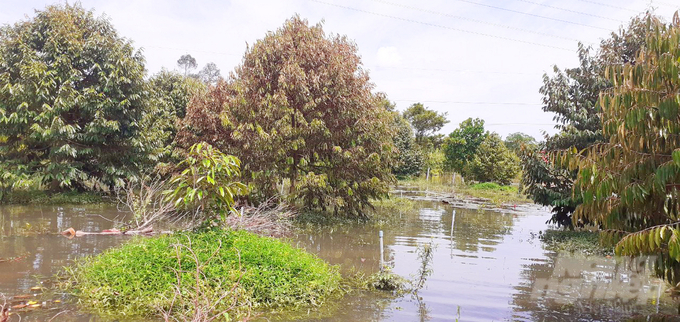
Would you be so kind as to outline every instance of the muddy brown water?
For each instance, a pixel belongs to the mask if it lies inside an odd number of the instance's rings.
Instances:
[[[417,211],[393,215],[402,217],[397,223],[384,226],[385,260],[392,271],[406,278],[414,278],[421,263],[416,251],[423,243],[434,246],[431,275],[417,297],[408,294],[396,298],[385,294],[365,292],[354,292],[310,315],[297,315],[287,320],[323,321],[620,321],[633,316],[658,313],[673,314],[677,304],[663,293],[664,284],[631,260],[558,254],[544,250],[538,237],[550,215],[546,209],[530,206],[502,212],[455,208],[436,201],[416,201]],[[60,207],[0,206],[0,292],[8,296],[29,295],[45,308],[17,311],[24,321],[45,321],[67,309],[53,321],[100,321],[98,317],[79,312],[63,294],[43,295],[32,289],[50,281],[50,277],[77,258],[98,253],[124,242],[127,237],[94,235],[68,239],[57,233],[71,227],[86,231],[98,231],[113,227],[110,220],[126,216],[113,206],[66,206]],[[354,269],[368,273],[377,271],[379,266],[378,227],[357,226],[323,230],[298,235],[290,241],[347,270]],[[19,321],[15,314],[10,321]]]

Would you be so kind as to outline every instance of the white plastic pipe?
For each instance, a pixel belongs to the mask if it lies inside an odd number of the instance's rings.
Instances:
[[[384,267],[384,249],[383,244],[384,246],[383,239],[383,232],[381,229],[379,232],[380,256],[380,271],[383,271]]]

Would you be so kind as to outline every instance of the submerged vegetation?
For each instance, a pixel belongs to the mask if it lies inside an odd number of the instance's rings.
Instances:
[[[567,230],[563,230],[547,229],[539,237],[544,244],[545,248],[557,252],[565,252],[573,254],[579,254],[587,256],[593,255],[600,256],[614,255],[614,249],[601,240],[600,234],[596,231],[580,230],[581,231]]]
[[[62,286],[75,294],[84,307],[116,316],[157,315],[170,311],[180,312],[195,310],[192,296],[207,296],[210,303],[215,303],[214,312],[227,310],[229,318],[268,308],[290,308],[320,305],[331,296],[340,292],[340,275],[338,270],[312,255],[283,242],[242,231],[216,230],[202,233],[187,233],[135,240],[120,247],[109,250],[98,256],[79,260],[74,267],[69,269]]]

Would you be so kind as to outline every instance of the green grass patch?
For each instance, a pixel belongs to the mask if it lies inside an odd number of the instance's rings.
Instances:
[[[609,255],[613,255],[613,248],[603,246],[600,242],[600,237],[598,232],[588,231],[551,230],[546,230],[540,237],[546,249],[558,252],[577,253],[587,255],[604,256]]]
[[[121,316],[157,315],[170,311],[180,314],[195,315],[198,305],[203,303],[202,310],[225,311],[232,318],[246,314],[253,310],[290,309],[319,305],[329,297],[340,292],[341,278],[337,268],[329,265],[314,255],[275,239],[259,236],[243,231],[215,230],[202,233],[183,233],[152,238],[140,238],[96,256],[78,260],[73,267],[66,269],[66,282],[62,283],[79,301],[84,308],[90,308],[100,313]]]
[[[79,192],[73,191],[58,193],[51,193],[41,190],[25,190],[19,189],[3,193],[0,203],[5,204],[23,204],[46,205],[86,204],[91,204],[102,203],[106,201],[104,197],[99,193],[87,192]]]
[[[456,192],[459,194],[469,197],[487,199],[491,203],[498,205],[512,203],[530,203],[532,201],[518,191],[518,187],[512,186],[502,186],[495,183],[479,183],[467,186],[460,187]]]
[[[496,183],[490,182],[487,182],[483,183],[477,183],[470,186],[469,188],[473,190],[482,191],[501,191],[514,193],[518,193],[518,188],[513,186],[503,186]]]

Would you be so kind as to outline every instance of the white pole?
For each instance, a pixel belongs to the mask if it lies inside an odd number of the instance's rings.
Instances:
[[[659,311],[659,303],[660,299],[661,289],[663,286],[663,281],[661,280],[659,281],[658,292],[656,302],[656,312],[658,315]]]
[[[426,181],[429,182],[430,172],[430,168],[428,167],[426,178]]]
[[[383,237],[383,231],[381,230],[379,231],[380,247],[380,271],[382,272],[384,268],[384,256]]]
[[[456,210],[454,209],[452,213],[452,217],[451,230],[451,236],[453,236],[454,222],[455,222]]]

